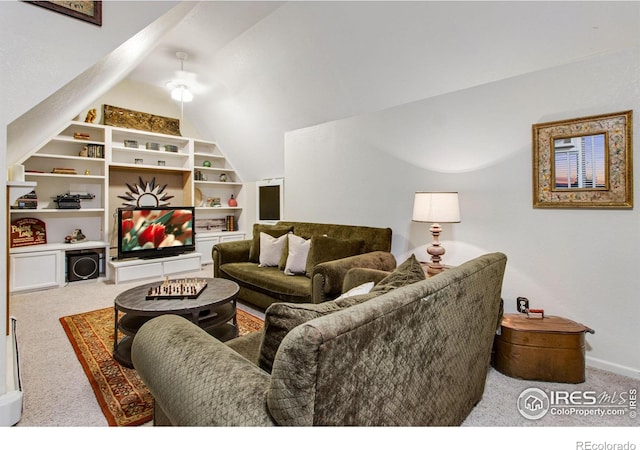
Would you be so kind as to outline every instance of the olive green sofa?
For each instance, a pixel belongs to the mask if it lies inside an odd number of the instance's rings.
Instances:
[[[381,281],[367,294],[314,304],[275,303],[266,312],[265,329],[222,343],[183,317],[166,315],[147,321],[135,336],[132,347],[133,364],[155,400],[154,425],[199,426],[315,426],[444,426],[461,424],[482,397],[489,365],[493,340],[500,320],[502,283],[506,262],[505,254],[494,253],[479,257],[428,279],[414,282],[420,268],[415,259],[406,261]],[[271,368],[265,368],[264,359],[270,360]],[[384,282],[395,277],[395,283]]]
[[[396,267],[396,260],[390,252],[391,248],[392,230],[388,228],[304,222],[289,222],[281,221],[274,225],[254,224],[252,239],[217,244],[212,248],[213,268],[213,277],[224,278],[235,282],[241,287],[237,299],[264,309],[274,302],[319,303],[332,299],[340,295],[345,274],[350,268],[359,267],[390,271]],[[262,231],[276,238],[288,233],[311,240],[306,270],[304,274],[288,275],[284,272],[284,261],[286,257],[286,250],[281,262],[277,267],[259,267],[260,237]]]

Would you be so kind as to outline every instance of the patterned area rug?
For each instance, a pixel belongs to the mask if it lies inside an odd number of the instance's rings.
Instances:
[[[135,370],[122,366],[112,358],[114,323],[114,311],[112,307],[64,317],[59,319],[89,380],[101,408],[110,426],[131,426],[140,425],[152,419],[153,402],[150,394]],[[240,336],[261,329],[263,325],[263,320],[244,311],[237,309],[237,318]]]

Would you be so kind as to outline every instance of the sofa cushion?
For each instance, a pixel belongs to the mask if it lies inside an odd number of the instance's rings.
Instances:
[[[260,245],[260,233],[263,232],[273,237],[279,237],[293,231],[293,226],[285,226],[258,224],[253,224],[253,236],[249,254],[249,262],[259,263]]]
[[[235,282],[241,287],[241,293],[243,288],[269,295],[278,301],[300,303],[310,301],[311,280],[306,277],[294,277],[285,275],[278,267],[259,267],[258,264],[249,262],[225,263],[220,269],[222,276]]]
[[[266,233],[262,232],[260,234],[260,243],[259,266],[262,267],[269,267],[278,266],[283,250],[285,242],[288,239],[286,234],[279,237],[273,237]]]
[[[312,236],[311,243],[306,265],[306,274],[310,276],[313,268],[318,264],[360,254],[363,244],[363,240],[354,240],[338,239],[327,236]]]
[[[310,248],[311,240],[302,238],[291,233],[286,235],[288,239],[286,263],[285,265],[284,272],[287,275],[305,274],[306,270],[306,264]]]

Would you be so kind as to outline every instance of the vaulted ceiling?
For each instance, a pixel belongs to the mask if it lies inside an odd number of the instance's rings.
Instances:
[[[482,1],[408,2],[229,2],[205,1],[196,6],[128,76],[133,80],[162,87],[175,78],[180,64],[175,52],[184,50],[189,56],[184,65],[188,82],[195,95],[194,101],[185,105],[184,114],[200,131],[203,138],[217,140],[246,181],[283,175],[283,136],[286,131],[346,117],[363,114],[544,69],[600,54],[640,44],[640,2],[486,2]]]

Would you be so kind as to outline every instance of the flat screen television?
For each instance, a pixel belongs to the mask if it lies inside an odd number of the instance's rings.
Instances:
[[[117,212],[118,242],[118,259],[135,258],[154,258],[172,256],[195,251],[195,232],[194,228],[195,208],[191,206],[162,206],[155,207],[119,208]]]

